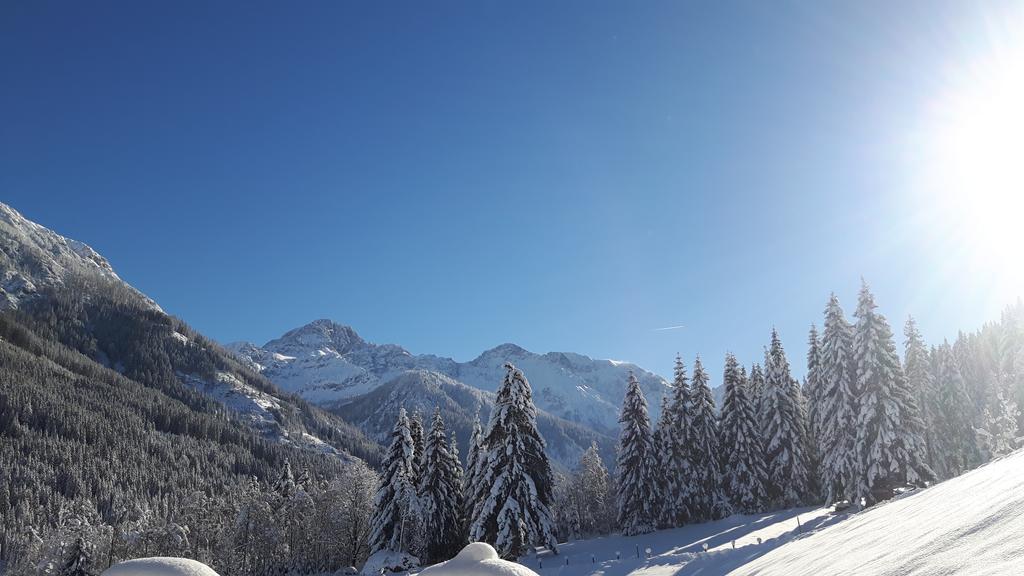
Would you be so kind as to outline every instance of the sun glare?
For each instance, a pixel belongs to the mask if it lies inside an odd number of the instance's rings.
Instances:
[[[954,237],[946,238],[972,263],[973,272],[990,275],[992,296],[1001,299],[1013,298],[1024,293],[1024,44],[1013,34],[1014,46],[1009,47],[998,38],[991,38],[986,50],[969,65],[956,68],[945,91],[930,111],[927,146],[933,149],[925,169],[929,175],[928,195],[942,215],[940,227],[953,233]]]

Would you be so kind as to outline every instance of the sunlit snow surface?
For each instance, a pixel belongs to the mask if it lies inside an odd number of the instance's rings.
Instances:
[[[738,570],[735,574],[798,576],[802,575],[853,574],[860,576],[891,576],[913,574],[960,574],[981,575],[1024,574],[1024,450],[915,494],[872,508],[845,521],[768,553]]]
[[[218,576],[216,572],[204,564],[191,559],[168,557],[152,557],[125,561],[117,564],[104,571],[101,576]]]
[[[730,517],[724,520],[632,537],[611,536],[562,544],[559,556],[525,557],[521,562],[544,576],[671,576],[697,575],[824,576],[852,574],[859,576],[889,576],[945,574],[991,575],[1024,574],[1024,450],[953,479],[876,506],[858,514],[831,515],[827,509],[795,509],[772,514]]]

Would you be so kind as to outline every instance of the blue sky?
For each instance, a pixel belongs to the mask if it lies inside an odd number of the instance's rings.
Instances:
[[[633,362],[667,375],[675,353],[701,353],[716,375],[728,349],[747,363],[757,360],[773,326],[778,327],[793,364],[802,365],[808,326],[819,319],[831,290],[851,313],[861,276],[871,283],[882,311],[899,325],[912,312],[931,342],[994,318],[1006,302],[993,299],[990,277],[949,279],[950,255],[936,248],[920,216],[920,184],[910,150],[924,107],[944,87],[943,70],[972,54],[1003,5],[960,2],[441,2],[127,2],[5,3],[0,10],[0,198],[36,221],[91,245],[109,258],[122,276],[213,339],[263,341],[320,316],[350,324],[369,339],[464,360],[507,340],[536,351],[565,350]]]

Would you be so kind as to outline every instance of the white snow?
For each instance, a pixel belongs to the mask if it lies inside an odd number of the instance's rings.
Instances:
[[[202,563],[191,559],[170,557],[153,557],[125,561],[112,566],[103,572],[101,576],[219,576],[214,570]]]
[[[184,335],[176,331],[171,332],[171,337],[179,342],[183,345],[187,345],[189,343],[189,339]]]
[[[536,572],[520,564],[500,559],[494,548],[488,544],[480,542],[473,542],[464,547],[454,559],[427,568],[420,572],[420,576],[538,576]]]
[[[616,535],[561,544],[559,556],[524,557],[520,561],[544,576],[579,576],[597,574],[604,576],[680,576],[691,575],[824,576],[843,573],[861,576],[901,576],[913,574],[958,574],[983,575],[1024,574],[1024,449],[966,474],[925,489],[914,491],[856,514],[831,514],[828,509],[793,509],[772,514],[731,517],[723,520],[631,537]]]
[[[854,573],[863,576],[892,576],[908,574],[1024,574],[1024,451],[1017,452],[953,479],[871,508],[843,522],[781,547],[739,569],[736,574],[781,575],[791,576]]]
[[[387,573],[393,572],[396,569],[408,570],[419,565],[419,559],[407,553],[387,550],[382,550],[375,553],[368,558],[360,573],[365,576],[379,576],[382,572]]]

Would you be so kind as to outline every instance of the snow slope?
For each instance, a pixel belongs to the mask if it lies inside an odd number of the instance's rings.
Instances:
[[[837,521],[838,517],[830,516],[827,509],[802,508],[767,514],[743,516],[735,515],[722,520],[630,537],[615,535],[560,544],[558,556],[545,555],[520,559],[522,563],[544,576],[582,576],[587,575],[620,576],[721,575],[772,549],[824,524]]]
[[[1024,574],[1024,449],[953,479],[910,493],[857,514],[832,514],[826,509],[796,509],[763,515],[741,516],[633,537],[611,536],[561,544],[559,556],[526,557],[520,561],[543,576],[681,576],[688,575],[825,576],[854,574],[860,576],[892,576],[954,574],[987,575]]]
[[[512,344],[504,344],[484,352],[474,360],[462,363],[432,355],[414,355],[396,345],[382,345],[366,342],[352,328],[327,320],[318,320],[260,346],[245,342],[228,344],[227,348],[283,389],[298,393],[308,400],[328,407],[341,405],[376,388],[409,370],[430,370],[484,391],[496,391],[505,374],[504,362],[511,362],[524,371],[531,384],[538,407],[555,416],[579,423],[604,433],[615,430],[628,373],[632,370],[639,378],[655,419],[667,384],[664,379],[629,363],[593,359],[579,354],[559,353],[535,354]]]
[[[737,570],[736,574],[760,575],[819,576],[830,574],[857,574],[861,576],[891,576],[915,574],[1024,574],[1024,451],[1017,452],[955,478],[897,500],[874,507],[843,522],[786,545],[759,558]]]

